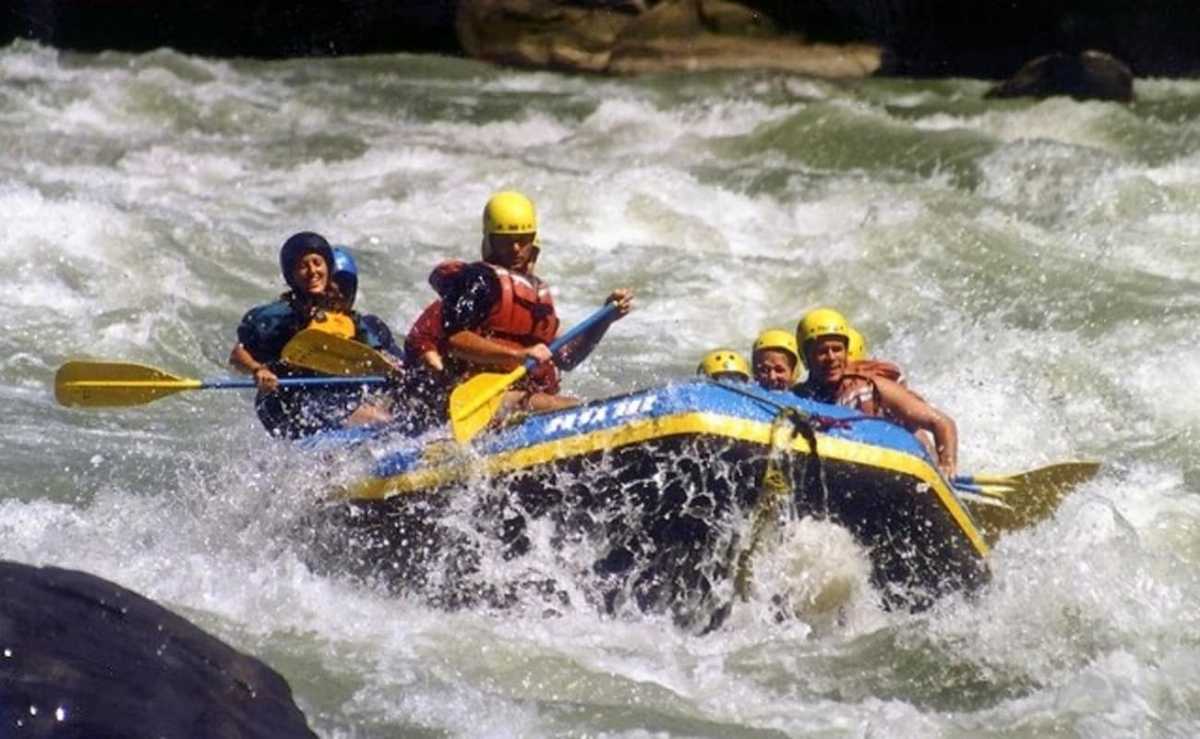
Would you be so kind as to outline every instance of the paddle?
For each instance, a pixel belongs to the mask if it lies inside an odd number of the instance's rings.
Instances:
[[[951,481],[964,499],[972,503],[972,513],[982,528],[986,540],[990,546],[1002,533],[1029,527],[1051,517],[1067,494],[1077,486],[1093,478],[1099,472],[1100,464],[1096,462],[1064,462],[1010,475],[959,475]]]
[[[205,381],[178,377],[158,368],[135,363],[95,361],[69,361],[59,368],[55,376],[55,395],[57,402],[64,406],[91,407],[131,406],[149,403],[177,392],[189,390],[247,388],[256,387],[254,380],[232,378]],[[284,387],[293,386],[369,385],[385,383],[385,378],[376,376],[350,377],[280,378],[279,385]]]
[[[298,332],[282,349],[282,359],[293,365],[332,375],[386,375],[395,371],[398,366],[382,353],[362,343],[331,334],[317,329],[309,328]]]
[[[524,363],[506,374],[490,373],[481,373],[458,385],[451,394],[449,404],[451,425],[456,441],[465,442],[472,438],[491,421],[500,407],[504,391],[527,374],[537,364],[537,360],[528,357]],[[615,303],[608,303],[552,342],[548,347],[553,355],[594,326],[614,316],[618,309]]]

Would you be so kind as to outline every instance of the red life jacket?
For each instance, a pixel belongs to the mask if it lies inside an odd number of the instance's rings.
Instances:
[[[484,324],[480,328],[480,333],[491,339],[526,347],[540,343],[549,344],[557,335],[559,322],[548,285],[532,274],[518,274],[499,266],[484,262],[496,274],[500,287],[501,293]]]
[[[540,343],[549,345],[557,335],[559,322],[548,285],[535,276],[515,273],[502,267],[484,262],[497,276],[501,291],[500,296],[480,330],[481,334],[494,341],[516,347],[527,347]],[[559,369],[550,361],[535,366],[514,388],[556,395],[560,389]]]
[[[535,276],[516,274],[495,265],[482,262],[496,274],[500,288],[500,295],[485,321],[477,330],[488,339],[513,347],[525,347],[540,343],[549,344],[556,336],[559,323],[548,287]],[[405,355],[415,363],[427,351],[436,350],[449,360],[448,337],[444,334],[442,320],[442,302],[439,298],[428,305],[410,328],[405,341]],[[555,394],[560,390],[558,369],[551,362],[535,366],[515,387],[519,389]],[[430,274],[429,284],[443,296],[467,264],[459,260],[448,260],[438,265]],[[496,367],[485,367],[463,362],[448,361],[449,375],[457,383],[481,372],[496,371]]]

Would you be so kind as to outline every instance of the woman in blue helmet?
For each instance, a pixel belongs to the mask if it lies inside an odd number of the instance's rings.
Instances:
[[[313,232],[300,232],[287,239],[280,251],[280,268],[289,289],[273,302],[248,310],[237,330],[238,341],[231,352],[230,362],[236,369],[253,375],[258,389],[255,408],[261,422],[273,435],[294,438],[337,427],[390,420],[390,414],[382,403],[361,388],[307,386],[282,388],[278,384],[279,377],[314,376],[312,372],[288,365],[280,359],[285,344],[301,330],[312,327],[359,342],[395,356],[400,354],[385,323],[373,316],[360,316],[351,310],[357,290],[357,270],[351,257],[343,251],[341,262],[325,238]]]

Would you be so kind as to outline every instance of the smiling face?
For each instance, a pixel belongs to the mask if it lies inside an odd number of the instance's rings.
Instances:
[[[773,349],[764,349],[754,353],[754,377],[756,382],[765,389],[778,390],[787,390],[792,384],[794,373],[793,361],[791,355],[784,351]]]
[[[296,261],[293,268],[293,282],[302,292],[312,295],[321,294],[325,292],[328,285],[329,271],[325,258],[317,252],[307,252]]]
[[[847,343],[844,337],[836,335],[828,335],[818,337],[808,342],[805,347],[806,358],[810,373],[814,380],[826,384],[833,384],[840,381],[845,370],[847,362]]]

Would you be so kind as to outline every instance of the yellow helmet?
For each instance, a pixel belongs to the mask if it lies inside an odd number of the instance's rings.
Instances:
[[[762,332],[754,343],[752,353],[756,354],[763,350],[781,350],[791,354],[794,368],[800,360],[799,349],[795,337],[787,331],[782,329],[769,329]]]
[[[536,210],[532,201],[521,193],[514,191],[501,191],[491,196],[484,208],[482,219],[482,230],[484,237],[494,234],[525,234],[536,233],[538,226]]]
[[[749,382],[751,377],[749,364],[745,358],[734,350],[721,348],[710,352],[704,356],[697,369],[697,375],[705,375],[717,379],[731,375],[742,381]]]
[[[867,344],[864,336],[855,327],[848,327],[847,346],[847,357],[848,361],[862,361],[867,359]]]
[[[807,313],[797,325],[796,338],[800,345],[805,345],[818,337],[831,335],[840,336],[849,342],[850,334],[849,323],[841,313],[831,308],[818,308]]]

